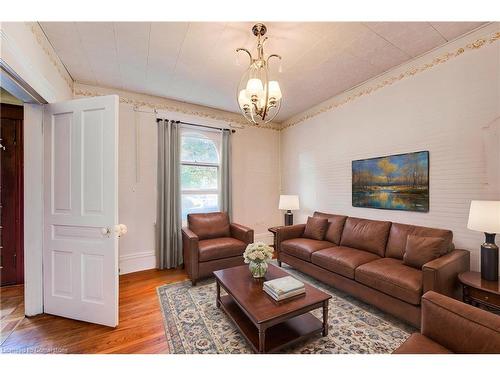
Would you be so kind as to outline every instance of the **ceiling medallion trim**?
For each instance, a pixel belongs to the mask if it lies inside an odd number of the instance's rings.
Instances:
[[[67,84],[71,91],[73,91],[74,82],[65,68],[57,55],[50,45],[45,35],[42,31],[38,23],[34,22],[25,22],[34,36],[36,41],[42,49],[49,59],[49,60],[56,69],[58,73],[61,77]]]
[[[398,75],[387,78],[375,85],[361,90],[351,95],[337,103],[333,103],[310,114],[305,115],[294,121],[283,125],[280,130],[283,130],[296,125],[326,112],[333,110],[357,99],[360,97],[365,96],[385,87],[393,84],[404,79],[412,77],[438,65],[445,63],[459,56],[468,51],[473,51],[492,44],[500,40],[500,31],[496,31],[486,37],[477,39],[476,41],[469,43],[463,47],[457,49],[453,52],[449,52],[435,58],[429,63],[416,67],[411,68]]]
[[[119,103],[128,104],[138,107],[146,107],[157,110],[163,110],[195,116],[202,118],[206,118],[214,120],[250,126],[255,128],[279,131],[281,127],[269,123],[261,125],[256,125],[248,122],[242,119],[233,118],[211,114],[201,111],[191,110],[183,108],[180,106],[171,105],[163,103],[154,103],[149,101],[133,99],[128,97],[117,94],[119,97]],[[106,93],[95,90],[84,90],[75,86],[73,92],[74,96],[92,97],[109,95],[113,93]],[[234,117],[240,117],[236,113]]]

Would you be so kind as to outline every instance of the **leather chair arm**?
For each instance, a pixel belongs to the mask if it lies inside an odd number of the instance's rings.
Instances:
[[[233,223],[230,224],[230,229],[231,237],[232,237],[246,243],[246,244],[250,244],[254,242],[254,230],[245,226],[239,224]]]
[[[295,225],[278,227],[276,230],[276,240],[277,252],[281,251],[281,242],[285,241],[285,240],[294,238],[298,238],[302,237],[305,229],[305,224],[299,224]]]
[[[491,313],[431,291],[423,295],[422,300],[422,314],[421,333],[425,336],[445,347],[455,353],[500,353],[500,316]]]
[[[187,227],[182,227],[182,238],[183,254],[186,270],[191,277],[191,278],[196,279],[198,272],[198,265],[199,239],[197,235]]]
[[[470,252],[466,250],[460,250],[456,249],[447,254],[424,264],[422,268],[423,272],[423,291],[424,293],[431,290],[451,297],[461,299],[461,290],[458,278],[458,274],[470,270]]]

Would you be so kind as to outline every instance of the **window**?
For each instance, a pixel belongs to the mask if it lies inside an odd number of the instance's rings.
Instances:
[[[182,220],[185,221],[188,213],[202,213],[219,211],[220,181],[220,157],[221,133],[209,131],[195,131],[189,128],[185,128],[181,130],[181,194]]]

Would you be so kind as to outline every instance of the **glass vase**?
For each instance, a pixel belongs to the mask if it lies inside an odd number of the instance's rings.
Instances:
[[[249,269],[251,273],[254,278],[263,278],[268,268],[268,263],[264,261],[258,261],[260,262],[254,261],[250,261],[249,265]]]

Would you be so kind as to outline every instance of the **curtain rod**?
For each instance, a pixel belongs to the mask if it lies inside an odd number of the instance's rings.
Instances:
[[[229,132],[234,133],[237,131],[233,129],[228,129],[224,128],[216,127],[205,125],[196,124],[182,121],[178,121],[170,120],[175,123],[187,125],[192,126],[207,128],[220,130],[223,131],[231,131]],[[158,118],[156,120],[157,122],[162,121],[168,121],[168,119],[164,119]]]

